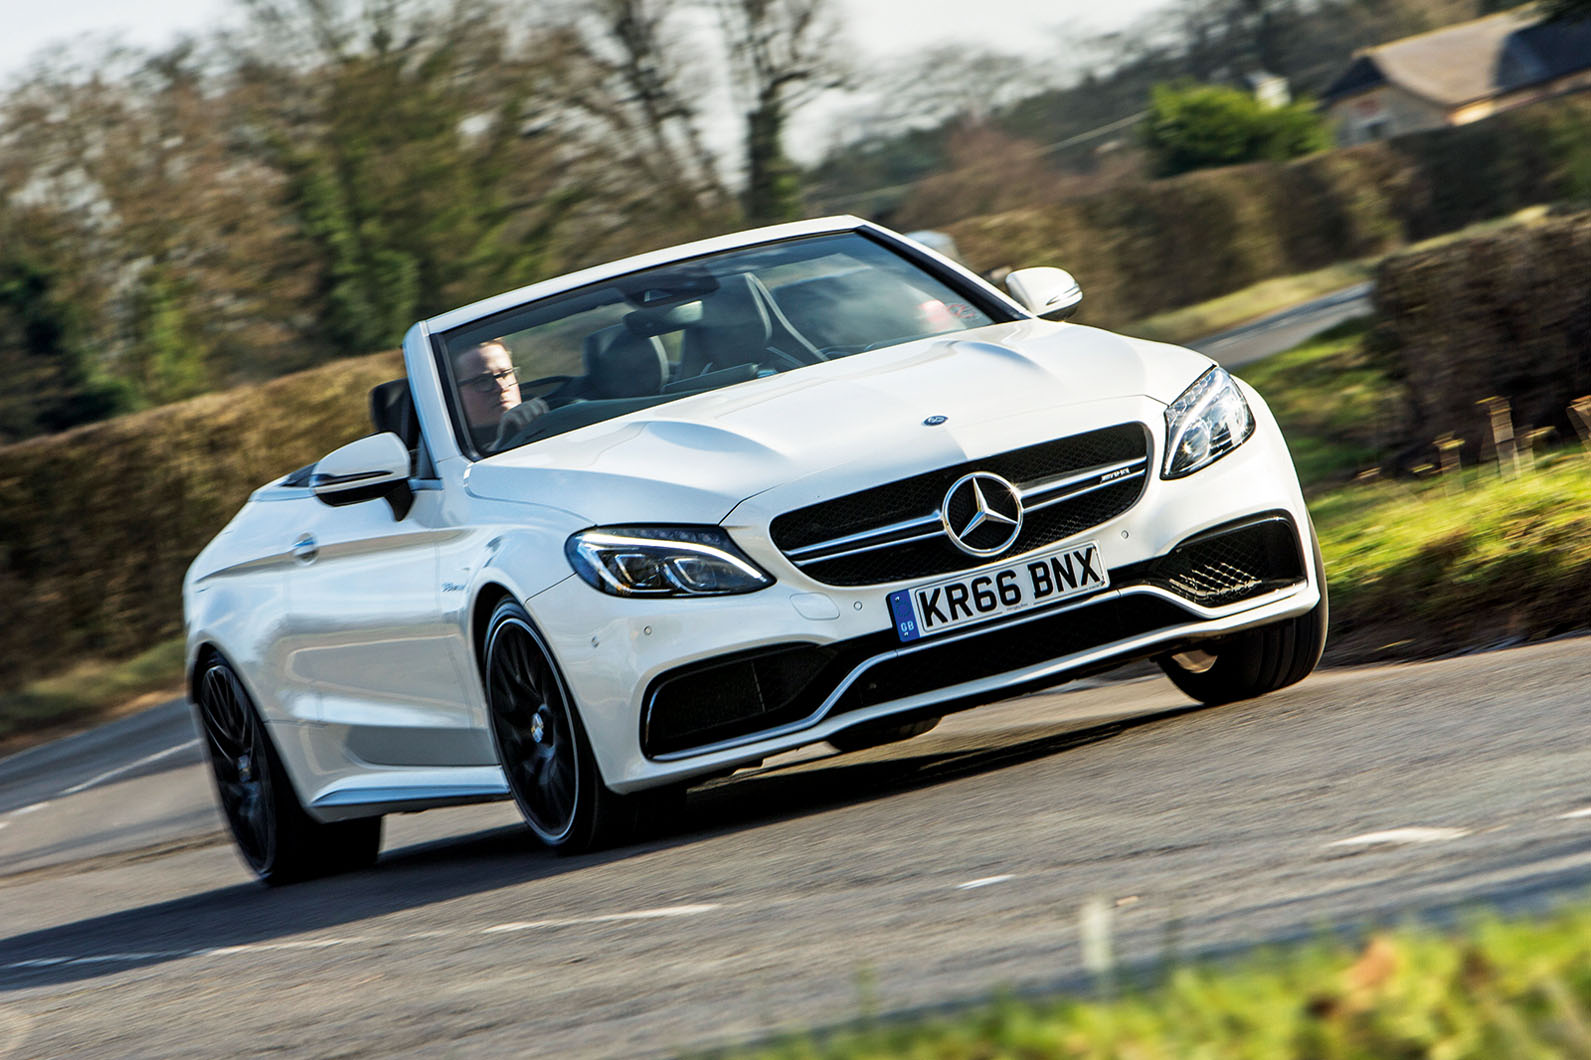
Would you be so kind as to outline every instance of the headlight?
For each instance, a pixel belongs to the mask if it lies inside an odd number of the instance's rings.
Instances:
[[[565,552],[575,572],[587,583],[602,591],[619,596],[686,596],[719,595],[751,592],[773,584],[774,579],[738,550],[724,530],[714,527],[618,527],[590,529],[573,534],[566,543]]]
[[[1222,367],[1214,366],[1206,372],[1166,409],[1167,449],[1162,475],[1167,479],[1185,476],[1206,466],[1237,447],[1251,435],[1255,424],[1252,414],[1235,382]]]

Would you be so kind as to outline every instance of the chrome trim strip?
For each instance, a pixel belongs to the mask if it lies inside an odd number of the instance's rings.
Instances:
[[[1092,492],[1125,482],[1143,478],[1146,473],[1145,469],[1095,484],[1079,489],[1074,489],[1051,498],[1028,505],[1024,497],[1024,514],[1042,510],[1048,507],[1086,495]]]
[[[929,533],[914,535],[910,537],[896,538],[839,552],[792,561],[799,567],[845,557],[930,539],[944,537],[943,529],[937,529]]]
[[[440,799],[493,800],[508,798],[510,794],[506,781],[500,786],[476,785],[450,785],[438,786],[416,785],[373,788],[345,788],[333,791],[310,803],[312,809],[418,801],[428,802]]]
[[[1028,498],[1035,497],[1054,491],[1063,490],[1070,486],[1085,483],[1106,475],[1143,465],[1143,470],[1147,469],[1148,458],[1145,456],[1111,465],[1101,465],[1062,478],[1044,481],[1021,490],[1021,496],[1025,510],[1029,510],[1027,504]],[[1106,485],[1136,477],[1131,475],[1121,475],[1106,482],[1095,485]]]
[[[784,554],[793,559],[813,552],[869,540],[896,532],[903,532],[930,525],[937,526],[940,520],[937,512],[928,515],[905,520],[892,524],[789,550]]]
[[[1054,674],[1190,632],[1201,622],[1231,617],[1286,600],[1308,586],[1307,578],[1291,586],[1258,597],[1217,608],[1202,607],[1153,585],[1133,585],[1105,590],[1083,600],[1036,612],[1029,612],[956,634],[930,638],[870,657],[857,665],[808,717],[782,726],[691,749],[650,756],[656,762],[674,762],[749,745],[799,732],[823,721],[837,701],[867,671],[880,663],[949,643],[1002,630],[1109,600],[1120,600],[1128,596],[1149,595],[1164,599],[1190,612],[1190,621],[1069,655],[1060,656],[1051,661],[934,690],[932,696],[940,696],[951,690],[1001,679],[1008,683]]]
[[[945,536],[940,513],[937,512],[789,550],[783,553],[798,566],[836,559],[932,538]],[[1058,479],[1049,480],[1018,491],[1024,513],[1036,511],[1114,484],[1141,477],[1147,473],[1148,456],[1109,465],[1102,465]],[[933,533],[897,538],[889,536],[929,526],[938,528]],[[860,546],[831,554],[813,555],[848,545]],[[1101,477],[1135,468],[1135,472],[1100,481]],[[1085,484],[1083,489],[1070,489]]]

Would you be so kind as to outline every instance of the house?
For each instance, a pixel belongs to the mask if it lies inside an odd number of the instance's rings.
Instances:
[[[1362,50],[1322,96],[1322,103],[1333,120],[1340,144],[1349,145],[1420,130],[1475,121],[1497,112],[1565,92],[1591,87],[1591,21],[1544,21],[1532,5]]]

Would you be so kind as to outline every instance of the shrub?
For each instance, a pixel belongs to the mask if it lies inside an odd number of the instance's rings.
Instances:
[[[1562,437],[1576,437],[1566,410],[1570,402],[1591,392],[1591,261],[1591,213],[1581,213],[1390,259],[1377,274],[1376,303],[1381,322],[1370,343],[1386,370],[1403,383],[1410,404],[1405,441],[1411,446],[1425,446],[1447,431],[1465,440],[1465,454],[1478,455],[1490,444],[1489,416],[1476,403],[1493,396],[1508,399],[1515,429],[1554,426]]]
[[[1158,85],[1153,90],[1144,136],[1159,175],[1170,176],[1196,169],[1265,160],[1282,161],[1330,148],[1331,139],[1323,120],[1311,103],[1301,102],[1273,108],[1236,89],[1212,85]]]
[[[0,447],[0,600],[0,689],[14,689],[29,678],[55,673],[84,658],[115,658],[133,655],[181,629],[181,578],[192,557],[232,516],[253,489],[325,454],[336,446],[370,431],[365,394],[377,383],[403,374],[398,356],[390,353],[336,363],[257,386],[222,392],[58,434]]]
[[[1075,273],[1086,291],[1082,320],[1116,328],[1159,312],[1209,300],[1264,280],[1387,252],[1405,244],[1512,213],[1524,207],[1583,194],[1587,158],[1591,158],[1591,92],[1507,112],[1484,121],[1286,162],[1264,162],[1194,172],[1159,181],[1125,184],[1095,195],[972,218],[945,226],[973,267],[986,271],[1000,266],[1059,265]]]

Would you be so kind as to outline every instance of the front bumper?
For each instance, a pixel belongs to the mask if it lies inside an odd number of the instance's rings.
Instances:
[[[737,597],[678,600],[617,599],[570,578],[527,601],[564,671],[606,784],[620,793],[718,772],[826,738],[841,729],[880,718],[938,713],[1053,684],[1205,639],[1302,615],[1319,602],[1304,504],[1284,442],[1263,404],[1250,397],[1260,424],[1249,442],[1209,468],[1181,480],[1150,479],[1139,502],[1126,512],[1077,536],[1098,542],[1112,577],[1109,590],[904,645],[896,638],[886,601],[890,592],[911,582],[843,589],[814,582],[790,564],[766,537],[767,520],[754,513],[728,527],[742,548],[780,580],[769,590]]]

